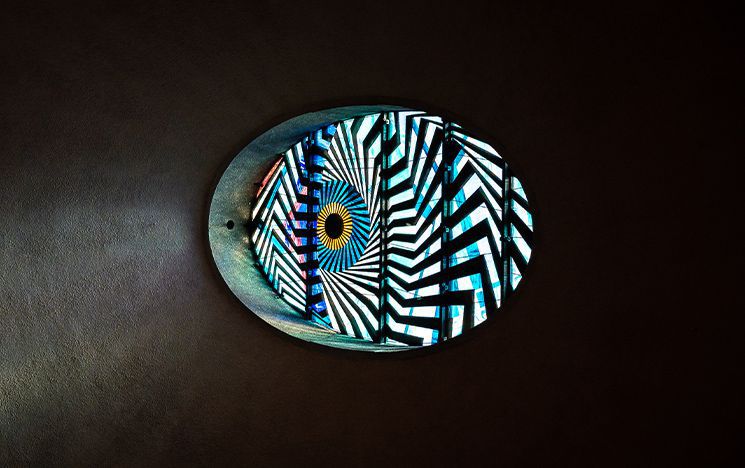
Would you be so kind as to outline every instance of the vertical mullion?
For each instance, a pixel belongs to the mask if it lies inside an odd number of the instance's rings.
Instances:
[[[452,238],[452,233],[448,224],[448,220],[450,216],[451,204],[447,197],[449,187],[452,181],[452,163],[454,160],[451,122],[444,122],[443,129],[442,163],[441,204],[441,225],[443,225],[440,250],[441,254],[441,270],[440,274],[443,278],[440,284],[440,291],[442,303],[439,307],[440,311],[440,329],[438,341],[444,341],[449,338],[450,330],[450,307],[444,304],[445,302],[444,296],[450,288],[450,281],[446,280],[450,266],[450,256],[446,254],[446,246]]]
[[[307,197],[307,212],[306,237],[305,278],[306,300],[305,317],[308,321],[312,319],[313,302],[312,298],[313,274],[316,270],[313,262],[317,257],[317,249],[315,240],[317,237],[317,223],[318,215],[315,208],[320,204],[315,201],[314,193],[315,191],[316,168],[316,158],[315,149],[313,143],[313,134],[309,133],[307,138],[306,168],[308,176]]]
[[[386,330],[387,326],[388,291],[387,284],[387,230],[389,202],[388,198],[389,180],[388,168],[390,167],[390,157],[392,153],[391,142],[392,130],[391,113],[383,113],[384,122],[382,136],[381,153],[381,164],[379,182],[380,205],[379,212],[380,251],[379,268],[379,318],[378,343],[385,344],[387,340]]]
[[[320,209],[320,193],[322,186],[322,173],[324,165],[324,153],[328,150],[329,144],[324,138],[324,128],[310,133],[307,138],[306,166],[308,177],[307,210],[308,220],[306,236],[306,276],[305,280],[306,286],[306,319],[312,320],[314,311],[322,299],[323,293],[313,295],[313,287],[322,282],[319,271],[317,248],[318,235],[317,231],[318,213]]]
[[[509,221],[511,206],[511,195],[512,189],[510,167],[505,163],[503,173],[503,198],[501,243],[503,263],[502,294],[501,300],[502,302],[512,293],[511,274],[511,254],[511,225]]]

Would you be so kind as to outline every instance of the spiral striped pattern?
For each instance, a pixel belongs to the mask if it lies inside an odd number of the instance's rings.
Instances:
[[[296,149],[288,152],[280,165],[289,179],[275,178],[286,194],[298,186],[295,198],[305,207],[285,202],[279,190],[278,207],[270,210],[261,218],[287,229],[277,231],[290,240],[290,250],[274,249],[273,256],[265,254],[267,241],[256,235],[256,251],[268,277],[298,284],[315,279],[305,286],[305,314],[310,302],[310,319],[340,333],[392,346],[422,346],[450,339],[488,319],[519,284],[530,260],[533,246],[533,221],[524,187],[494,148],[459,125],[425,113],[412,111],[375,114],[339,122],[324,130],[322,145],[312,133],[297,148],[321,148],[320,181],[317,198],[304,196],[311,191],[302,188],[305,161],[297,158]],[[322,232],[328,215],[341,212],[340,206],[349,212],[350,226],[336,242]]]

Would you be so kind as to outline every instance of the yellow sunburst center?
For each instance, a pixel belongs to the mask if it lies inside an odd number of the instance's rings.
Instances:
[[[352,222],[351,217],[347,209],[339,203],[333,202],[324,206],[319,213],[318,218],[318,235],[319,239],[324,246],[332,250],[337,250],[345,246],[351,237],[352,231]]]

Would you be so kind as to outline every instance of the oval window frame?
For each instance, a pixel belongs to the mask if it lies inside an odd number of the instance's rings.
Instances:
[[[252,249],[245,250],[251,242],[243,229],[251,224],[249,213],[253,194],[275,162],[276,156],[311,132],[332,123],[376,113],[416,111],[443,117],[448,120],[463,123],[465,119],[451,116],[450,112],[439,110],[429,113],[423,105],[410,106],[383,104],[332,107],[296,115],[260,133],[233,158],[221,174],[212,194],[208,217],[208,237],[213,260],[220,275],[233,294],[249,310],[278,331],[307,343],[348,350],[380,352],[399,351],[412,351],[420,349],[439,349],[445,344],[460,341],[466,336],[474,336],[474,332],[494,322],[491,317],[480,326],[447,340],[422,346],[390,347],[367,341],[362,343],[357,339],[319,329],[309,333],[303,320],[286,315],[281,300],[263,275],[257,274],[260,268]],[[525,182],[524,175],[513,159],[509,157],[509,165],[519,177],[530,204],[530,214],[532,218],[533,243],[530,250],[534,254],[538,243],[535,237],[536,225],[536,213],[535,198]],[[467,123],[468,132],[497,149],[500,157],[504,149],[482,131],[473,131],[474,126]],[[514,296],[497,306],[500,311],[515,304]],[[516,292],[524,290],[529,269],[522,272],[522,280]],[[240,229],[226,229],[228,223],[232,223]],[[534,255],[528,258],[530,263],[534,263]]]

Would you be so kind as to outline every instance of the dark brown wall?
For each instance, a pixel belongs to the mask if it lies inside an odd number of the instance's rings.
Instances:
[[[732,463],[742,455],[742,313],[724,287],[738,277],[739,239],[724,214],[734,156],[742,157],[741,18],[735,10],[711,6],[611,6],[605,2],[586,8],[491,6],[458,9],[464,2],[387,5],[378,2],[352,2],[327,7],[287,2],[206,2],[142,3],[7,7],[0,16],[2,105],[0,119],[0,464],[143,465],[180,463],[373,465],[474,465],[482,458],[497,464],[664,465]],[[206,212],[212,187],[230,158],[254,136],[289,116],[323,107],[387,97],[441,108],[495,137],[528,186],[537,210],[538,247],[524,287],[498,317],[459,343],[411,356],[374,357],[309,346],[282,335],[245,310],[224,286],[210,260],[206,237]]]

